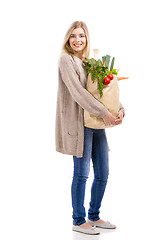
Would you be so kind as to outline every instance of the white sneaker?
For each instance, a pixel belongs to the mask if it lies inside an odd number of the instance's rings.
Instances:
[[[95,221],[90,221],[92,220],[87,219],[87,223],[91,225],[92,226],[93,226],[106,229],[114,229],[117,227],[113,224],[112,224],[108,221],[103,223],[99,223]]]
[[[91,235],[97,235],[101,233],[95,229],[95,226],[91,228],[87,229],[74,225],[72,226],[72,230],[78,232]]]

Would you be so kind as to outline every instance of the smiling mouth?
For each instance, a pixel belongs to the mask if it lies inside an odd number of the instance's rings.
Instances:
[[[76,47],[79,47],[83,45],[81,44],[72,44]]]

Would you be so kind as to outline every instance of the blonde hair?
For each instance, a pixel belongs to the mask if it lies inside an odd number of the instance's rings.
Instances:
[[[84,57],[85,57],[89,58],[90,46],[90,42],[88,29],[85,23],[81,21],[77,21],[73,22],[67,31],[63,42],[61,54],[66,53],[71,54],[75,54],[75,51],[70,47],[69,40],[71,34],[73,30],[80,27],[84,30],[86,37],[86,46],[83,52]]]

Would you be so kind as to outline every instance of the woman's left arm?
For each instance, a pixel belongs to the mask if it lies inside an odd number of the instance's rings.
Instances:
[[[115,124],[119,124],[123,122],[122,121],[125,115],[125,110],[122,104],[120,102],[120,105],[118,115],[115,121],[117,123]],[[125,79],[128,79],[130,77],[117,77],[118,81]]]
[[[118,124],[122,123],[123,118],[125,115],[125,111],[123,106],[120,102],[120,105],[118,115],[115,121],[116,124],[118,125]]]
[[[125,115],[125,110],[122,104],[120,102],[119,113],[122,112],[123,114],[123,118]]]

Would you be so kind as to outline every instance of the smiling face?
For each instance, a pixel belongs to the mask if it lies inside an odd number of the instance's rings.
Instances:
[[[70,47],[75,51],[75,55],[79,56],[77,57],[82,57],[83,53],[84,48],[85,50],[86,44],[86,38],[84,30],[80,27],[75,29],[74,29],[71,34],[69,40]]]

